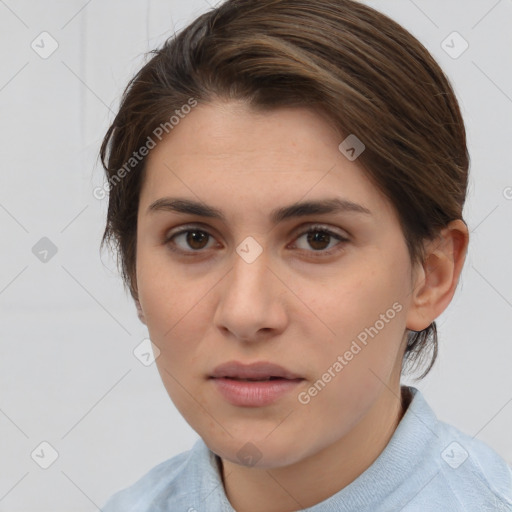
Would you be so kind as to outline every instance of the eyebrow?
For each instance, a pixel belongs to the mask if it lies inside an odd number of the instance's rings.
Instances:
[[[274,225],[288,219],[321,214],[337,213],[341,212],[365,214],[371,215],[371,211],[363,206],[343,198],[335,197],[320,200],[299,202],[272,210],[269,216],[270,220]],[[182,198],[163,197],[151,203],[147,210],[147,214],[159,211],[183,213],[221,220],[225,222],[225,216],[222,211],[216,208],[198,201]]]

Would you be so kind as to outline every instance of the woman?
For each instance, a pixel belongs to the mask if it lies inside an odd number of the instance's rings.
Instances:
[[[152,341],[162,381],[178,410],[201,438],[193,448],[158,465],[130,487],[112,496],[103,511],[234,511],[240,512],[347,511],[512,510],[512,478],[509,466],[493,449],[438,420],[418,389],[400,385],[400,374],[426,363],[425,377],[437,356],[436,319],[452,300],[463,265],[470,235],[462,216],[469,166],[464,123],[449,81],[427,50],[412,35],[383,14],[352,0],[230,0],[205,14],[163,45],[128,84],[118,113],[103,142],[101,154],[110,187],[108,217],[103,242],[113,241],[119,251],[122,274]]]

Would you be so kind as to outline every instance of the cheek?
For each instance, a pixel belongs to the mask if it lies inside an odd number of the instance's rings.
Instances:
[[[368,260],[367,264],[363,264],[348,269],[346,273],[341,273],[329,283],[327,287],[322,287],[313,294],[309,292],[311,308],[336,334],[336,338],[345,340],[354,338],[361,332],[378,322],[377,328],[381,329],[380,315],[385,314],[385,320],[394,320],[400,317],[400,310],[405,309],[403,304],[408,294],[406,278],[403,270],[399,270],[399,266],[379,266],[374,262]],[[386,325],[386,331],[392,323],[398,323],[389,321]]]
[[[183,326],[187,324],[187,312],[192,310],[197,305],[199,298],[194,286],[187,282],[184,277],[173,269],[160,250],[153,251],[141,249],[137,255],[137,282],[139,294],[139,299],[145,315],[147,326],[151,339],[159,346],[160,350],[165,351],[171,343],[183,333]],[[176,342],[178,346],[183,345]]]
[[[189,394],[200,396],[194,390],[200,376],[190,371],[194,368],[202,368],[199,349],[201,341],[204,337],[206,322],[205,302],[200,300],[209,288],[199,281],[195,282],[176,271],[162,255],[141,251],[138,260],[138,284],[140,301],[143,308],[150,339],[161,351],[156,361],[156,365],[168,394],[175,405],[184,417],[201,413],[198,404]]]
[[[146,246],[142,243],[137,250],[137,281],[139,293],[139,298],[147,317],[155,324],[160,323],[164,318],[169,325],[175,317],[179,315],[187,299],[187,294],[194,288],[186,285],[186,278],[173,266],[165,248]]]
[[[316,349],[312,354],[312,360],[316,357],[314,377],[306,393],[311,396],[310,407],[318,412],[316,421],[320,424],[339,425],[343,432],[334,429],[326,436],[332,436],[332,442],[339,435],[348,432],[362,417],[371,405],[378,397],[394,371],[401,362],[400,348],[405,328],[405,308],[401,302],[400,289],[392,288],[387,278],[375,275],[371,284],[354,282],[354,286],[346,287],[347,294],[337,301],[337,308],[331,311],[330,316],[337,334],[335,340],[329,344],[325,344],[323,339],[316,339]]]
[[[406,304],[409,293],[408,286],[408,259],[397,251],[396,255],[389,255],[386,259],[382,253],[376,253],[358,261],[357,265],[347,266],[347,272],[340,272],[328,285],[310,296],[313,304],[311,308],[334,333],[326,338],[311,336],[311,343],[317,358],[315,366],[319,377],[336,363],[338,356],[342,356],[346,362],[341,371],[332,370],[337,376],[335,380],[345,390],[357,384],[358,393],[366,387],[370,388],[379,381],[372,371],[384,379],[388,376],[396,364],[406,325]],[[346,400],[351,401],[355,398],[352,393]]]

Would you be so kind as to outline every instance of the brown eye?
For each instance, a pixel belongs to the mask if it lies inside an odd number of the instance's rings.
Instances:
[[[188,235],[185,238],[187,245],[195,250],[199,250],[204,248],[206,244],[204,243],[208,241],[209,235],[202,231],[189,231],[184,234]]]
[[[314,250],[322,250],[326,249],[329,244],[330,238],[331,240],[331,236],[324,231],[317,231],[315,232],[307,232],[307,241]],[[327,242],[327,247],[326,245]]]
[[[303,251],[314,257],[328,256],[344,247],[344,242],[349,242],[348,238],[323,226],[312,226],[308,230],[301,233],[297,236],[296,241],[305,237],[305,247],[300,247],[300,244],[295,243],[293,248],[298,248]],[[215,238],[208,232],[193,226],[186,226],[180,230],[167,236],[164,243],[173,251],[188,256],[198,255],[213,247],[207,245],[210,240]]]
[[[297,241],[306,235],[306,241],[307,247],[298,247],[301,249],[311,253],[319,253],[312,256],[322,256],[329,255],[338,250],[343,243],[349,241],[349,239],[322,226],[313,226],[306,231],[300,234],[297,238]],[[339,242],[337,244],[329,245],[336,240]]]
[[[190,228],[188,229],[184,229],[173,234],[166,239],[165,243],[169,245],[172,250],[186,253],[199,252],[208,247],[206,246],[211,237],[209,233],[203,230]],[[177,249],[172,246],[177,246]]]

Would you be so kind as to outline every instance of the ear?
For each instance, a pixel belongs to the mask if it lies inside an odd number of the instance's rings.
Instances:
[[[460,218],[449,223],[439,234],[435,239],[428,242],[425,247],[425,257],[423,263],[417,266],[413,282],[411,306],[408,312],[406,326],[413,331],[420,331],[426,329],[447,307],[451,301],[455,292],[465,259],[469,238],[467,226]]]
[[[146,322],[145,316],[139,301],[138,299],[135,299],[135,302],[137,310],[138,316],[140,320],[143,324],[147,325]]]

